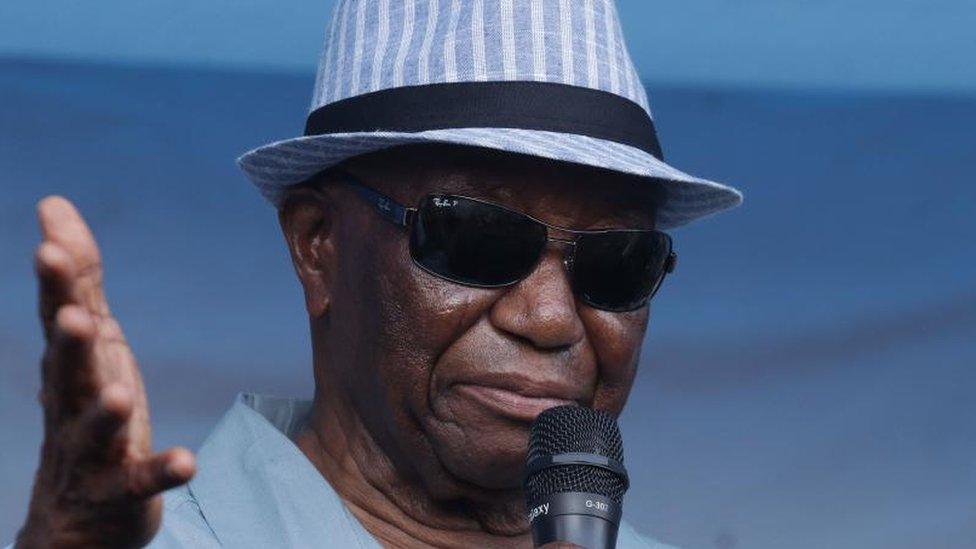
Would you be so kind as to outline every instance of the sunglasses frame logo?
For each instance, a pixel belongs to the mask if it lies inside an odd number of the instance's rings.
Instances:
[[[440,207],[453,207],[458,205],[458,200],[438,197],[433,197],[432,201],[435,206]]]

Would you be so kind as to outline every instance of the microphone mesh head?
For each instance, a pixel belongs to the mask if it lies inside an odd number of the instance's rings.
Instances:
[[[538,457],[574,452],[593,453],[623,462],[623,451],[621,435],[614,417],[607,413],[579,406],[566,405],[551,408],[539,414],[532,424],[527,459],[527,463]],[[626,487],[624,479],[616,473],[599,467],[584,465],[560,465],[541,470],[526,480],[527,499],[532,502],[554,493],[565,492],[588,492],[601,495],[617,503],[621,503]]]

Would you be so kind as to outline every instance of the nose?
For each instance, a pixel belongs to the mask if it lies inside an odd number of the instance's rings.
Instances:
[[[576,309],[576,303],[563,259],[563,251],[557,245],[547,250],[532,273],[518,283],[506,289],[505,293],[494,303],[490,312],[490,320],[498,329],[530,343],[538,349],[553,350],[570,347],[584,338],[584,328]]]

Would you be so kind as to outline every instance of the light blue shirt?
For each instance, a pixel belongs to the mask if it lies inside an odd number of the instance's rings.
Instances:
[[[198,473],[188,485],[164,493],[164,516],[160,532],[149,546],[156,549],[229,547],[239,548],[298,547],[378,548],[382,547],[348,510],[332,487],[292,441],[301,429],[311,407],[311,401],[241,393],[198,452]],[[638,534],[626,521],[622,521],[618,534],[618,549],[674,549]]]

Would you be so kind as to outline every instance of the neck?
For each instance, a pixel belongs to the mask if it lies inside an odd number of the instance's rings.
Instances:
[[[367,530],[387,547],[531,547],[531,539],[528,530],[496,532],[489,526],[492,515],[511,516],[513,508],[521,509],[510,501],[501,502],[497,510],[458,500],[449,502],[437,501],[426,492],[420,482],[404,478],[374,440],[346,400],[336,394],[322,395],[317,389],[311,417],[305,429],[297,438],[298,446],[341,497],[347,507]]]

